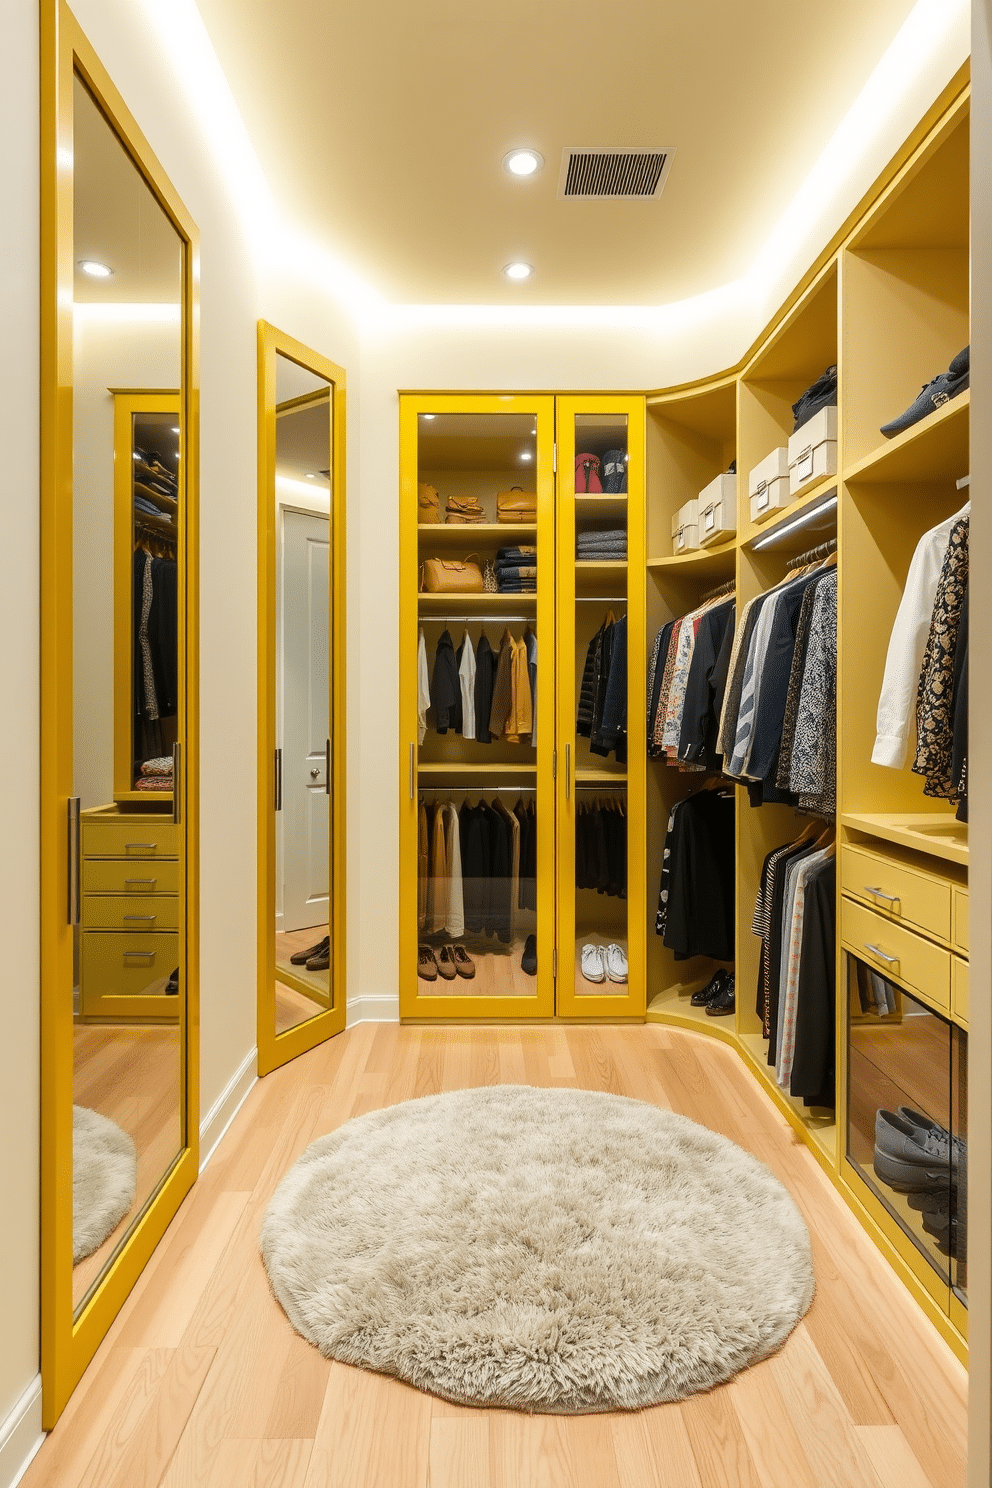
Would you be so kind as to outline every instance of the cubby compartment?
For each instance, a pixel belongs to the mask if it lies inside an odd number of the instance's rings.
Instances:
[[[649,562],[673,557],[673,524],[679,511],[699,497],[718,477],[727,473],[736,456],[736,380],[726,379],[704,389],[649,400],[647,414],[647,549]],[[718,546],[733,543],[734,533],[729,531]],[[728,505],[728,515],[736,526],[736,511]],[[700,531],[697,535],[699,541],[706,535]]]

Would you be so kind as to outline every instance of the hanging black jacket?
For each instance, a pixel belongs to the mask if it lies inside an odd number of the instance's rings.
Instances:
[[[489,744],[493,740],[488,727],[491,714],[493,689],[497,663],[497,657],[493,652],[485,633],[482,633],[476,651],[476,671],[474,687],[476,729],[476,741]]]
[[[431,704],[434,714],[437,734],[446,734],[449,728],[460,734],[462,725],[461,694],[457,662],[450,632],[445,628],[438,643],[430,689]]]
[[[577,711],[576,732],[579,736],[589,738],[593,729],[597,681],[601,668],[601,656],[604,635],[607,627],[605,621],[589,642],[583,673]]]
[[[612,626],[609,667],[604,692],[604,700],[598,728],[594,727],[590,748],[591,753],[607,756],[613,751],[619,762],[626,762],[627,692],[627,619],[625,615]]]

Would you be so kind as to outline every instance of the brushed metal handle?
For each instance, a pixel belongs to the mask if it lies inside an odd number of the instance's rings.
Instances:
[[[125,886],[132,885],[150,886],[154,887],[158,880],[154,878],[126,878],[124,881]]]
[[[565,772],[566,800],[570,799],[571,781],[571,745],[566,742],[565,749]]]
[[[325,794],[329,796],[331,793],[331,744],[330,737],[327,737],[325,747]]]
[[[412,802],[415,797],[415,747],[413,742],[409,743],[409,798]]]
[[[890,964],[899,964],[899,958],[890,956],[880,950],[877,946],[866,943],[864,943],[864,948],[872,954],[884,961]]]
[[[863,890],[874,897],[886,900],[891,903],[901,902],[901,896],[891,895],[885,892],[879,887],[868,886],[866,885]]]
[[[68,799],[67,827],[68,831],[68,847],[67,862],[68,866],[67,905],[68,925],[77,926],[80,920],[81,887],[80,880],[80,813],[81,801],[79,797]]]
[[[124,950],[123,955],[124,959],[129,959],[138,958],[151,961],[156,958],[157,952],[153,950]]]
[[[153,922],[157,920],[157,914],[146,915],[132,914],[123,914],[123,921],[132,921]]]
[[[142,850],[153,851],[157,850],[157,842],[131,842],[125,844],[125,851],[138,850]]]
[[[182,820],[182,808],[181,804],[182,790],[182,745],[177,741],[173,746],[172,754],[173,760],[173,813],[172,820],[175,825],[180,825]]]
[[[283,804],[283,768],[282,747],[276,747],[274,754],[274,811],[281,812]]]

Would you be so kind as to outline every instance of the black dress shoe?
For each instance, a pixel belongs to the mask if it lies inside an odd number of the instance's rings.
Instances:
[[[537,942],[535,933],[527,937],[521,959],[521,968],[527,974],[532,976],[536,975],[537,967]]]
[[[706,1006],[722,993],[726,979],[731,974],[723,969],[719,969],[705,986],[690,997],[690,1005],[696,1007]]]
[[[165,995],[178,995],[179,987],[179,970],[177,967],[170,976],[165,988]]]
[[[726,1016],[735,1012],[735,977],[731,974],[718,996],[706,1006],[706,1012],[708,1016]]]
[[[305,950],[291,954],[290,961],[291,965],[304,965],[312,958],[319,956],[329,950],[329,935],[324,937],[321,941]]]

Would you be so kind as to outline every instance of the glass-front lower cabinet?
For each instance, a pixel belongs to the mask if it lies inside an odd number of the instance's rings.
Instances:
[[[401,751],[400,1011],[407,1018],[505,1019],[644,1015],[645,995],[638,909],[643,893],[643,830],[627,831],[631,811],[643,811],[643,498],[643,399],[607,397],[587,411],[554,396],[409,396],[401,399]],[[615,642],[602,657],[596,735],[583,734],[582,675],[591,638],[609,622]],[[590,462],[581,518],[575,487],[576,452]],[[627,595],[627,540],[639,579]],[[638,769],[628,778],[627,730]],[[624,638],[629,602],[636,638]],[[576,560],[576,541],[591,548],[588,560]],[[612,730],[610,750],[604,748],[603,726]]]

